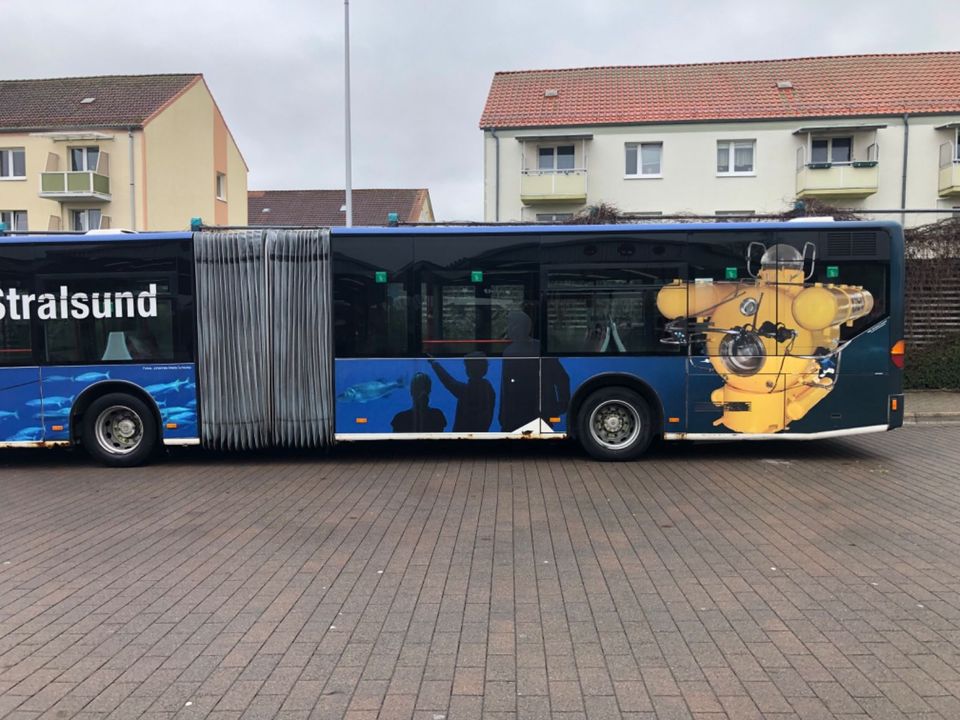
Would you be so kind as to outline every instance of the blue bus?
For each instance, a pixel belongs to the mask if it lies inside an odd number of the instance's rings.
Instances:
[[[348,441],[407,439],[576,439],[594,458],[620,460],[641,456],[653,439],[814,439],[894,429],[902,424],[904,236],[895,222],[807,222],[573,226],[450,226],[0,237],[0,445],[80,444],[105,465],[128,466],[145,462],[162,446],[197,444],[232,449],[272,446],[309,447]]]

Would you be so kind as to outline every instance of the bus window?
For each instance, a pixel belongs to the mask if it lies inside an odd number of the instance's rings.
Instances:
[[[67,364],[113,362],[164,362],[189,359],[189,348],[177,348],[174,329],[174,300],[171,294],[169,280],[163,276],[131,279],[118,275],[109,274],[94,278],[75,275],[69,279],[39,278],[39,293],[48,293],[59,300],[64,288],[69,294],[69,316],[41,320],[44,362],[54,364]]]
[[[538,242],[536,236],[505,236],[487,235],[481,236],[418,236],[416,243],[416,280],[420,295],[420,341],[422,354],[439,357],[461,357],[474,352],[493,357],[520,351],[524,356],[540,355]]]
[[[0,278],[0,282],[7,301],[4,306],[4,311],[0,320],[0,366],[22,366],[35,364],[33,358],[31,335],[31,320],[23,318],[22,312],[12,307],[9,301],[9,292],[12,288],[20,295],[29,291],[24,278],[16,278],[8,276]]]
[[[413,242],[411,238],[400,236],[376,237],[349,236],[334,239],[333,291],[334,307],[334,339],[336,356],[343,358],[376,358],[409,357],[411,353],[410,321],[411,297],[409,279],[413,256]]]
[[[620,354],[671,353],[680,349],[675,345],[666,345],[659,341],[666,336],[666,319],[657,311],[656,300],[658,289],[682,275],[682,267],[620,267],[613,268],[589,267],[549,269],[547,273],[547,350],[549,354]]]

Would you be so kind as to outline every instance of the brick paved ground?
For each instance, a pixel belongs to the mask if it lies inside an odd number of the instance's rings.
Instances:
[[[0,456],[0,716],[10,718],[450,718],[818,718],[960,718],[960,427],[911,428],[894,433],[818,444],[748,443],[719,446],[672,446],[637,464],[600,464],[585,459],[574,449],[554,444],[357,446],[328,457],[215,457],[185,450],[166,463],[136,471],[104,471],[69,453],[34,451]]]

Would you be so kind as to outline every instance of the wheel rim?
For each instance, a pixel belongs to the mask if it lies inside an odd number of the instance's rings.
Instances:
[[[598,405],[591,414],[589,424],[591,435],[595,441],[607,449],[618,450],[630,446],[638,437],[641,431],[641,421],[638,411],[629,403],[618,400],[608,400]]]
[[[110,454],[123,455],[129,454],[139,447],[143,439],[144,434],[142,421],[139,415],[129,407],[120,405],[114,405],[103,410],[97,417],[95,434],[98,445]]]

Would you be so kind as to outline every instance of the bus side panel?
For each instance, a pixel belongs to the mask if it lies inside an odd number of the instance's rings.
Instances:
[[[610,355],[600,355],[591,357],[562,358],[560,362],[569,376],[571,398],[575,398],[584,384],[597,377],[619,375],[633,377],[645,384],[658,396],[663,412],[663,430],[677,432],[686,428],[685,375],[685,356],[645,356],[622,357]],[[559,424],[550,423],[556,432],[570,432],[568,413],[564,413]],[[545,402],[544,411],[550,409]],[[612,378],[610,384],[617,384]]]
[[[567,433],[569,429],[568,414],[570,402],[585,383],[599,376],[630,376],[647,384],[658,397],[662,407],[666,429],[683,429],[685,421],[685,392],[684,357],[619,357],[607,355],[594,357],[506,359],[491,357],[481,364],[477,358],[419,359],[337,359],[335,363],[336,387],[336,430],[337,434],[458,433],[521,433],[525,430],[546,436]],[[504,383],[517,383],[516,367],[505,374],[504,363],[532,363],[534,374],[539,362],[543,391],[538,424],[536,397],[531,403],[525,391],[537,392],[536,374],[519,389],[513,384],[505,394]]]
[[[786,432],[808,433],[884,425],[889,421],[888,410],[889,396],[899,392],[889,370],[891,364],[889,350],[892,343],[890,335],[890,321],[884,320],[855,337],[841,353],[835,387],[800,420],[791,423]]]
[[[0,442],[18,443],[23,442],[36,442],[44,439],[44,429],[42,419],[42,404],[39,381],[40,367],[9,367],[0,369],[0,426]]]
[[[162,425],[161,429],[163,440],[176,440],[195,439],[199,437],[197,408],[196,367],[192,362],[171,364],[131,365],[123,364],[49,366],[42,368],[42,382],[44,439],[50,441],[69,440],[71,435],[70,416],[75,400],[91,386],[109,382],[129,383],[143,389],[152,397],[160,412]]]

